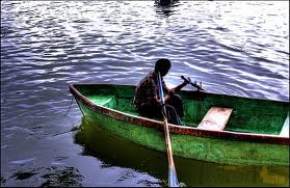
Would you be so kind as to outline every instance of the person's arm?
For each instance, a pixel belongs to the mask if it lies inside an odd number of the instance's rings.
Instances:
[[[171,93],[170,95],[171,89],[168,88],[163,79],[162,81],[162,83],[163,91],[168,94],[164,96],[164,101],[168,101],[168,98],[169,100]],[[161,104],[161,100],[159,96],[157,94],[155,98],[158,103]],[[158,88],[157,84],[156,87]]]
[[[159,104],[161,103],[161,100],[159,96],[158,85],[155,84],[154,80],[151,80],[150,84],[151,82],[151,90],[152,88],[151,92],[153,95],[155,102]]]
[[[171,93],[175,93],[180,91],[180,90],[188,84],[185,80],[184,82],[172,89],[171,88]]]
[[[188,84],[190,83],[190,79],[189,81],[184,80],[184,82],[174,88],[173,88],[169,90],[169,94],[173,94],[180,91],[180,90]]]

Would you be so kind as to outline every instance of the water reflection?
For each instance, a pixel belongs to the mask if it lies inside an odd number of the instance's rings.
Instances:
[[[138,145],[116,136],[105,130],[100,128],[88,119],[84,118],[82,119],[81,130],[76,135],[76,142],[84,146],[84,150],[83,155],[88,155],[96,157],[104,163],[103,168],[118,166],[127,168],[131,168],[139,172],[145,172],[161,180],[159,183],[162,186],[166,186],[167,172],[167,161],[166,154],[145,148],[145,147]],[[254,166],[246,166],[224,165],[175,157],[175,162],[179,180],[186,186],[284,186],[289,184],[289,172],[287,167]]]
[[[173,8],[179,5],[179,0],[155,0],[155,2],[156,12],[167,17],[168,17],[174,13],[174,12]]]

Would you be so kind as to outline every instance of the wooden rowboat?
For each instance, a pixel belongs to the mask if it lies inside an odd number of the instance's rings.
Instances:
[[[184,102],[185,116],[183,120],[185,124],[184,126],[169,124],[173,150],[174,155],[186,158],[226,164],[263,165],[289,165],[289,102],[255,99],[201,92],[197,92],[184,90],[180,92]],[[163,133],[163,121],[139,116],[132,104],[134,94],[135,86],[125,85],[89,84],[74,84],[69,87],[78,104],[83,115],[94,122],[93,126],[99,126],[115,134],[131,141],[149,148],[164,152],[166,151]]]

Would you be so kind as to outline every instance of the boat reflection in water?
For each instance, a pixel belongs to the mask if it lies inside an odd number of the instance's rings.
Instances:
[[[96,157],[104,163],[104,167],[109,168],[115,166],[134,169],[139,172],[147,173],[159,179],[160,179],[160,186],[166,186],[167,176],[167,167],[166,154],[154,150],[148,149],[144,147],[119,137],[103,129],[88,118],[83,118],[80,130],[75,137],[75,142],[84,146],[84,151],[83,155],[88,155]],[[225,165],[182,158],[174,156],[178,178],[183,185],[188,186],[289,186],[289,168],[284,166],[271,166],[237,165]]]

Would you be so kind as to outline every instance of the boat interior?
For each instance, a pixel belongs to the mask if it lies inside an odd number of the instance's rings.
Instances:
[[[183,100],[184,110],[185,115],[182,120],[186,126],[204,129],[220,131],[228,131],[248,133],[275,135],[285,137],[289,137],[289,102],[283,102],[257,99],[253,99],[241,97],[190,91],[181,91],[180,94]],[[133,104],[133,101],[135,86],[109,85],[73,85],[81,94],[89,99],[94,104],[110,108],[133,115],[138,115]]]

